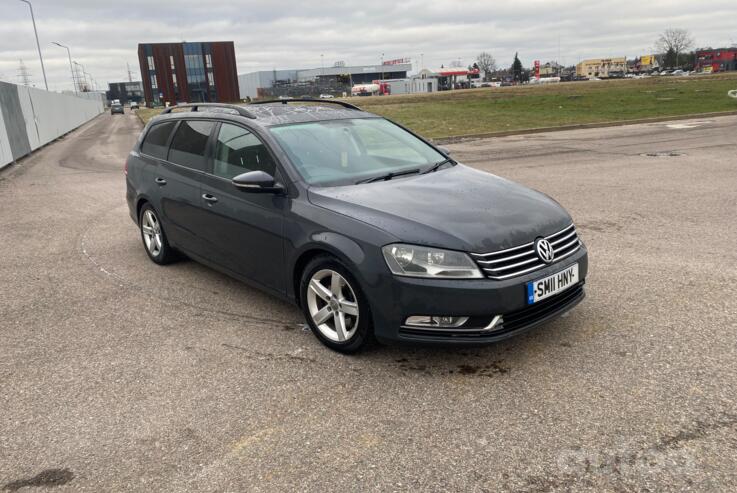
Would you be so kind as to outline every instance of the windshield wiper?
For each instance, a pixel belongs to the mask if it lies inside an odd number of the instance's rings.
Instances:
[[[433,172],[440,168],[442,166],[449,163],[456,163],[451,158],[448,158],[436,163],[431,167],[421,174],[425,174]]]
[[[407,175],[420,173],[420,169],[418,168],[416,169],[412,169],[394,172],[392,172],[382,175],[361,180],[354,183],[356,184],[371,183],[373,182],[390,180],[396,177]]]

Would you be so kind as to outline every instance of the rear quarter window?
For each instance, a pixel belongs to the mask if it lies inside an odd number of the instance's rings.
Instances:
[[[165,160],[167,156],[168,149],[167,144],[171,133],[176,123],[177,122],[164,122],[166,123],[154,124],[149,130],[141,146],[141,153],[160,159]]]

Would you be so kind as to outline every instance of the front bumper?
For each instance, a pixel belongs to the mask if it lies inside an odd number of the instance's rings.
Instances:
[[[388,275],[365,291],[371,305],[376,338],[385,343],[410,342],[416,343],[467,344],[475,345],[495,342],[518,334],[559,316],[569,310],[585,297],[584,286],[588,268],[587,249],[583,247],[573,255],[560,262],[523,276],[502,281],[487,279],[465,280],[431,280]],[[527,305],[526,283],[558,272],[575,263],[579,263],[579,282],[560,293],[533,305]],[[417,315],[454,316],[471,317],[463,328],[444,330],[403,326],[407,317]],[[502,315],[503,320],[492,327],[490,323],[496,315]]]

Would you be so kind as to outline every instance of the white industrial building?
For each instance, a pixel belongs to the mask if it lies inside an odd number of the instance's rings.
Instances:
[[[252,99],[267,96],[266,91],[276,86],[293,86],[295,91],[298,95],[301,88],[316,83],[324,87],[341,87],[350,94],[350,87],[356,84],[370,83],[376,80],[385,79],[404,79],[412,69],[411,63],[324,67],[319,68],[261,71],[243,74],[238,76],[240,94],[242,98],[248,97]]]
[[[379,82],[388,84],[390,94],[394,95],[438,92],[438,78],[422,78],[415,76],[415,77],[396,79],[384,79]]]

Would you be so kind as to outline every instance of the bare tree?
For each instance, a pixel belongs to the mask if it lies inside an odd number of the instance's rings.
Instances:
[[[662,53],[666,53],[670,51],[675,53],[676,64],[678,64],[680,54],[692,48],[694,44],[694,39],[688,30],[676,28],[668,28],[659,37],[655,45],[658,50]]]
[[[494,58],[490,53],[486,52],[481,52],[477,57],[477,63],[479,68],[484,74],[484,80],[487,81],[492,73],[496,71],[497,67],[496,62]]]

